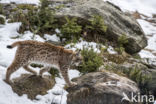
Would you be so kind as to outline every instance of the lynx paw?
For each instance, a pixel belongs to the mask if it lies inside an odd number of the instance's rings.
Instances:
[[[71,82],[70,87],[76,86],[78,84],[75,82]]]
[[[77,83],[73,82],[69,83],[71,84],[66,84],[64,87],[64,89],[69,89],[67,88],[73,87],[77,85]]]
[[[10,85],[11,84],[13,83],[9,80],[4,79],[4,83],[5,82]]]

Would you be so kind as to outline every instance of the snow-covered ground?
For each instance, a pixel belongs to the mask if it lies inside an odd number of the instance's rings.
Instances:
[[[145,33],[148,40],[148,45],[145,49],[140,52],[140,55],[145,58],[156,58],[156,26],[153,26],[150,22],[140,19],[137,20],[139,24],[140,24],[142,28]]]

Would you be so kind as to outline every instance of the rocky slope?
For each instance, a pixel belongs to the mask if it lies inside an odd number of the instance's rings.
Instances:
[[[0,49],[1,47],[0,54],[0,89],[2,89],[0,92],[0,103],[9,104],[52,104],[117,104],[121,104],[135,103],[130,101],[130,99],[125,98],[125,96],[130,98],[131,93],[138,94],[138,93],[145,94],[149,91],[148,94],[151,94],[155,96],[155,92],[156,86],[155,87],[156,60],[151,58],[145,58],[143,59],[136,54],[134,55],[129,55],[132,54],[137,53],[147,46],[147,40],[150,36],[149,37],[145,36],[145,25],[143,30],[136,19],[140,19],[143,15],[133,15],[129,12],[124,12],[117,6],[109,2],[105,2],[102,0],[81,0],[77,1],[57,0],[52,0],[49,6],[52,10],[57,7],[61,5],[61,8],[56,11],[55,17],[58,21],[57,23],[60,25],[65,22],[65,17],[68,16],[72,19],[72,17],[78,18],[78,24],[82,26],[82,30],[81,34],[85,41],[81,39],[80,42],[74,44],[70,43],[64,47],[69,48],[74,50],[79,49],[83,49],[83,47],[93,47],[93,49],[99,53],[103,60],[103,65],[95,72],[90,73],[83,75],[78,72],[79,71],[73,70],[69,71],[70,80],[71,78],[78,77],[72,80],[79,84],[71,88],[65,88],[65,83],[62,78],[55,77],[56,82],[50,78],[41,78],[37,76],[25,75],[26,71],[20,71],[13,75],[14,81],[15,83],[11,85],[11,87],[4,82],[6,68],[8,67],[13,59],[16,49],[12,50],[7,50],[5,46],[19,40],[31,40],[33,36],[34,36],[34,40],[41,41],[43,42],[48,40],[52,41],[54,40],[60,43],[60,39],[56,34],[61,32],[57,29],[55,35],[50,34],[43,34],[41,38],[39,35],[34,35],[30,31],[26,31],[22,34],[18,33],[19,28],[21,24],[19,23],[8,23],[8,19],[13,15],[17,15],[17,8],[19,4],[12,3],[8,3],[2,4],[4,11],[1,17],[5,19],[6,17],[6,22],[0,25]],[[104,22],[107,27],[107,31],[91,32],[85,29],[85,25],[90,25],[90,19],[93,15],[97,15],[101,16]],[[121,52],[119,55],[113,48],[118,47],[118,42],[119,38],[124,35],[128,40],[127,44],[122,44],[126,52]],[[27,13],[29,9],[24,9],[20,12]],[[97,48],[101,46],[107,49],[103,51],[99,48]],[[148,18],[148,21],[152,21],[153,25],[155,20]],[[34,70],[39,70],[39,68],[34,68]],[[3,100],[7,97],[8,95],[8,100]],[[31,4],[32,7],[36,5]],[[24,76],[20,75],[24,73]],[[28,100],[30,99],[36,99],[34,100]],[[147,56],[150,54],[146,54]],[[17,93],[18,95],[14,94]],[[17,96],[20,95],[21,97]]]

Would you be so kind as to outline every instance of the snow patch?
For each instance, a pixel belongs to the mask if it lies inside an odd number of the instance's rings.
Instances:
[[[148,35],[156,33],[156,27],[152,25],[152,24],[147,21],[140,19],[137,20],[138,22],[141,26],[146,35]]]
[[[1,0],[0,3],[12,3],[13,2],[17,4],[34,4],[38,5],[40,2],[40,0]]]
[[[140,56],[143,58],[156,58],[156,54],[155,56],[153,53],[156,53],[156,27],[154,26],[150,23],[144,20],[139,19],[137,20],[139,24],[140,24],[142,28],[145,33],[148,40],[148,45],[145,49],[147,50],[141,50],[141,52],[139,52]]]
[[[155,56],[150,52],[145,50],[141,50],[139,53],[139,54],[141,57],[142,58],[155,58],[156,56]]]
[[[89,49],[93,48],[95,52],[100,53],[99,46],[100,45],[94,42],[89,42],[80,40],[80,42],[76,43],[77,44],[72,43],[65,46],[65,48],[72,49],[70,50],[77,51],[75,50],[79,49],[83,50],[83,48],[89,48]]]
[[[120,7],[124,12],[129,11],[137,11],[148,16],[153,16],[151,15],[156,13],[156,1],[154,0],[102,0],[104,1],[108,1]]]
[[[117,53],[112,46],[109,46],[107,50],[110,54],[117,54]]]
[[[59,42],[60,40],[60,38],[55,34],[53,35],[45,34],[44,37],[47,41],[50,40],[50,41]]]

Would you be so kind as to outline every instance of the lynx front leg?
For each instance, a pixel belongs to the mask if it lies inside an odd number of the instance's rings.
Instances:
[[[60,68],[60,71],[64,79],[67,84],[67,85],[71,87],[71,86],[75,86],[77,84],[73,82],[72,82],[69,80],[68,71],[69,66],[65,65],[64,66]]]

